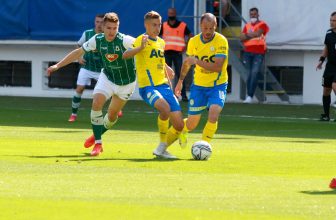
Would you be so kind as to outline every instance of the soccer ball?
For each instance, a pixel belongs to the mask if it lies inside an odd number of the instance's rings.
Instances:
[[[212,149],[210,144],[208,142],[201,140],[203,141],[198,141],[193,144],[191,150],[192,157],[196,160],[208,160],[210,157],[212,153]]]

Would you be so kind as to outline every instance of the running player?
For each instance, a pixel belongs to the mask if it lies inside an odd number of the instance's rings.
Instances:
[[[228,48],[229,50],[227,39],[222,35],[215,32],[217,24],[216,23],[216,17],[210,13],[206,13],[202,15],[200,23],[201,33],[195,36],[188,41],[187,52],[188,57],[183,62],[180,78],[175,89],[176,96],[181,94],[182,83],[188,72],[191,65],[196,65],[195,70],[193,83],[190,90],[190,97],[188,109],[188,117],[186,121],[186,125],[185,130],[190,131],[195,129],[199,123],[201,117],[201,113],[206,109],[209,108],[208,119],[203,131],[202,140],[209,142],[211,141],[217,129],[218,121],[219,116],[224,106],[226,95],[228,76],[227,72],[228,58]]]
[[[93,92],[93,100],[91,112],[91,120],[93,135],[86,140],[84,144],[86,148],[90,147],[94,145],[91,155],[96,156],[100,154],[103,150],[101,136],[117,122],[118,116],[118,112],[122,109],[133,93],[136,85],[135,78],[135,69],[133,59],[124,60],[122,57],[123,52],[132,47],[134,40],[134,38],[118,32],[119,26],[119,19],[116,13],[111,12],[104,15],[103,28],[104,32],[93,37],[88,41],[84,43],[82,47],[71,52],[67,55],[58,63],[48,68],[48,74],[74,61],[80,57],[86,52],[97,50],[100,55],[103,62],[103,68]],[[103,117],[102,109],[106,101],[112,97],[112,99],[108,108],[108,113]]]
[[[158,36],[161,28],[161,17],[156,11],[149,11],[144,17],[144,22],[146,33],[137,37],[134,44],[134,48],[126,51],[123,55],[125,59],[136,56],[135,57],[137,77],[139,86],[139,93],[145,102],[158,110],[159,114],[157,121],[160,135],[160,143],[157,148],[153,151],[153,154],[159,157],[168,158],[172,159],[176,157],[167,151],[167,142],[172,134],[167,134],[169,126],[169,118],[176,132],[173,134],[179,136],[184,126],[180,105],[170,86],[169,79],[173,78],[174,74],[173,70],[165,63],[164,52],[165,42]]]
[[[81,65],[80,71],[79,71],[77,79],[77,86],[74,95],[72,99],[72,113],[67,121],[72,122],[76,121],[78,109],[80,105],[82,95],[87,85],[91,85],[91,79],[98,80],[102,67],[102,62],[100,54],[94,51],[91,51],[84,54],[83,58],[79,58],[78,60]],[[95,28],[84,31],[81,37],[77,43],[79,48],[87,41],[96,34],[102,33],[103,31],[102,27],[104,14],[98,14],[95,18]]]

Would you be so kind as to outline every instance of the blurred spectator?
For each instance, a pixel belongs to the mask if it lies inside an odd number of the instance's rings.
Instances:
[[[182,21],[177,20],[176,15],[176,8],[168,8],[168,21],[164,22],[162,26],[160,34],[166,43],[165,50],[165,59],[167,64],[171,67],[174,65],[175,74],[174,83],[174,89],[177,81],[179,80],[182,63],[182,56],[186,49],[186,44],[189,39],[193,36],[186,23]],[[183,101],[189,101],[186,93],[186,84],[184,81],[183,88],[181,94]]]
[[[252,103],[253,98],[257,85],[258,77],[264,58],[266,51],[266,35],[269,31],[268,25],[263,21],[259,19],[259,15],[258,10],[255,6],[249,10],[250,21],[245,25],[239,39],[243,42],[244,48],[243,64],[248,68],[247,88],[247,96],[243,103]]]

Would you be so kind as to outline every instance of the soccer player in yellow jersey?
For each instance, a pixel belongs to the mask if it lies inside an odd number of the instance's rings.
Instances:
[[[166,150],[169,142],[169,146],[173,136],[175,141],[182,131],[184,126],[184,124],[180,105],[171,88],[168,78],[172,78],[174,74],[173,70],[166,64],[164,56],[164,50],[165,44],[164,40],[158,37],[161,27],[161,17],[156,11],[149,11],[144,17],[144,22],[146,33],[137,37],[132,48],[124,52],[123,57],[125,59],[130,58],[135,56],[135,63],[140,95],[146,103],[157,109],[159,113],[158,120],[158,125],[160,136],[160,143],[157,148],[153,151],[153,154],[159,157],[168,158],[172,159],[177,158]],[[169,119],[174,129],[174,134],[168,132],[169,124]]]
[[[203,131],[202,140],[209,142],[211,141],[217,129],[218,118],[224,106],[226,95],[228,76],[227,72],[228,58],[228,43],[225,37],[215,31],[217,25],[216,22],[216,17],[210,13],[206,13],[202,15],[200,23],[201,33],[195,36],[189,40],[186,53],[188,57],[184,60],[179,80],[175,89],[175,94],[180,96],[183,81],[189,70],[191,65],[195,65],[194,79],[190,91],[190,97],[188,109],[188,117],[186,121],[186,125],[185,130],[190,131],[195,129],[199,123],[202,111],[209,107],[208,119]]]

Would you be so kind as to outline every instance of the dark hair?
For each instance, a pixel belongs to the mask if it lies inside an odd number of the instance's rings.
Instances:
[[[252,7],[252,9],[251,7],[249,11],[251,12],[252,11],[256,11],[258,14],[259,11],[257,7]]]
[[[103,21],[104,23],[109,22],[118,23],[119,21],[118,15],[117,14],[113,12],[108,12],[110,13],[106,13],[104,16]]]
[[[161,21],[161,17],[159,13],[155,11],[151,11],[147,13],[146,13],[144,17],[145,22],[146,20],[155,19],[160,19]]]
[[[331,16],[335,16],[336,15],[336,11],[334,11],[331,15]]]
[[[94,17],[104,18],[105,14],[96,14],[96,16]]]

